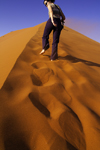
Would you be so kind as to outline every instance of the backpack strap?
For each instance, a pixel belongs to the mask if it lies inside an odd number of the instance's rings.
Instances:
[[[59,9],[60,12],[60,7],[59,6],[55,4],[56,8]]]
[[[62,20],[61,19],[61,24],[64,28],[64,23],[66,23]],[[59,6],[55,4],[56,8],[58,8],[61,13],[61,11]]]

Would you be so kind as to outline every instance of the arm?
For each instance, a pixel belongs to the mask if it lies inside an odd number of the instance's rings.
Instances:
[[[53,25],[56,26],[57,26],[54,22],[53,17],[53,13],[52,9],[50,5],[48,5],[48,8],[50,15],[51,20]]]

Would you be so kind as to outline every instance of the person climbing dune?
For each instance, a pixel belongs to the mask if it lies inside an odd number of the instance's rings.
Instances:
[[[43,35],[42,40],[42,52],[41,50],[40,55],[44,54],[45,52],[49,47],[49,36],[52,30],[53,30],[53,39],[52,48],[51,61],[56,60],[58,57],[58,47],[59,39],[62,28],[63,30],[64,19],[65,21],[65,16],[60,7],[59,6],[54,4],[55,0],[44,0],[43,4],[44,2],[44,4],[48,9],[49,14],[49,18],[46,24]]]

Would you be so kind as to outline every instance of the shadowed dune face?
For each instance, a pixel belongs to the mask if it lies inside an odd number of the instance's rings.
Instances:
[[[45,24],[42,24],[39,28],[37,32],[31,39],[27,44],[25,48],[21,54],[18,58],[13,68],[7,78],[3,86],[0,91],[0,98],[1,102],[0,107],[0,146],[2,150],[95,150],[93,149],[100,150],[100,91],[100,78],[99,80],[100,72],[100,59],[98,59],[100,55],[99,48],[100,44],[66,27],[62,32],[60,41],[58,54],[60,59],[52,62],[50,60],[51,48],[42,56],[38,54],[41,50],[42,45],[41,40],[42,35]],[[52,33],[50,39],[50,45],[52,42]]]

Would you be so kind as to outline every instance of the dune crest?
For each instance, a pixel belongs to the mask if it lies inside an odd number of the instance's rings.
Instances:
[[[99,48],[100,44],[82,35],[77,32],[65,27],[61,35],[59,46],[59,60],[54,61],[52,62],[50,61],[51,47],[49,49],[43,56],[39,55],[42,46],[41,39],[45,23],[42,23],[35,35],[30,39],[25,48],[17,60],[0,91],[0,98],[1,102],[0,109],[0,146],[2,150],[45,150],[99,150],[100,148],[100,105],[100,78],[99,80],[100,72],[100,58],[99,60],[100,53]],[[50,39],[50,45],[52,42],[52,33]]]

